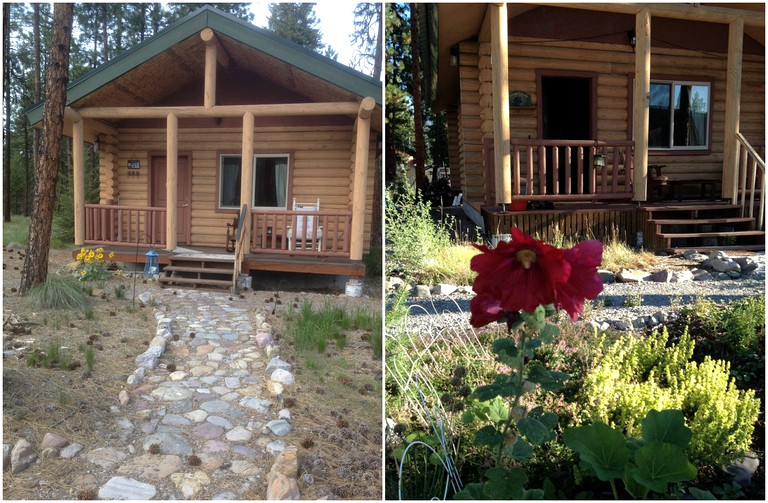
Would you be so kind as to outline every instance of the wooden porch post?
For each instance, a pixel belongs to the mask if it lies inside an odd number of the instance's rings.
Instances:
[[[647,201],[648,150],[649,105],[650,93],[651,53],[651,16],[649,8],[645,8],[636,14],[635,78],[633,111],[634,121],[634,141],[635,145],[634,156],[633,201]]]
[[[738,153],[736,133],[739,132],[740,122],[740,111],[744,21],[742,17],[730,22],[729,29],[729,40],[727,62],[724,145],[724,153],[721,196],[725,199],[731,199],[732,203],[736,204],[738,197]]]
[[[243,117],[242,155],[241,162],[241,189],[240,206],[246,205],[245,221],[243,223],[242,231],[243,233],[242,238],[246,248],[246,253],[250,251],[251,213],[251,204],[253,200],[253,164],[254,148],[253,144],[254,140],[254,114],[246,112]]]
[[[352,192],[352,218],[350,236],[350,260],[362,260],[364,245],[364,234],[365,212],[370,133],[370,118],[375,105],[375,100],[371,97],[366,97],[361,101],[356,124],[356,139],[354,161],[354,174]]]
[[[490,14],[491,48],[492,81],[493,95],[493,115],[494,159],[496,204],[510,203],[512,199],[512,182],[510,148],[509,101],[508,83],[509,79],[508,62],[508,32],[507,9],[506,3],[495,3],[488,6]]]
[[[175,249],[177,245],[177,198],[178,142],[178,117],[171,112],[167,117],[166,189],[166,238],[167,242],[166,249],[171,251]]]
[[[216,98],[216,81],[217,59],[217,46],[214,32],[208,27],[201,31],[200,35],[205,44],[205,61],[204,94],[204,107],[207,109],[215,106]]]
[[[85,236],[85,217],[84,162],[84,128],[83,120],[79,120],[73,123],[73,137],[72,141],[73,157],[73,187],[75,246],[81,246],[84,244]]]

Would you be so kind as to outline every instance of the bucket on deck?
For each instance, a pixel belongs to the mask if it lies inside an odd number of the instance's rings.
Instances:
[[[362,281],[357,279],[351,279],[346,283],[345,290],[345,295],[352,297],[362,297]]]
[[[252,287],[252,277],[248,274],[240,274],[238,280],[237,285],[238,289],[246,289],[250,290]]]

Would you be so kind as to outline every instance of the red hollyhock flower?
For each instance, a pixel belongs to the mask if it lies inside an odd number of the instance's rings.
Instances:
[[[602,259],[602,243],[595,240],[585,241],[568,250],[560,249],[536,240],[515,228],[511,228],[512,242],[499,242],[495,250],[484,246],[477,246],[483,253],[472,258],[471,269],[479,273],[472,289],[478,294],[470,303],[473,326],[478,327],[508,318],[509,313],[533,312],[537,306],[553,304],[556,308],[565,310],[575,320],[582,311],[585,298],[594,299],[602,290],[602,281],[596,270]]]

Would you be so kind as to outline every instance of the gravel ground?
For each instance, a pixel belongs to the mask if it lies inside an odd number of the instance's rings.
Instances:
[[[746,297],[758,295],[765,292],[765,267],[766,263],[764,254],[755,254],[750,256],[759,264],[759,268],[749,275],[737,280],[725,280],[691,281],[676,283],[643,282],[637,283],[618,283],[606,284],[602,293],[593,303],[594,308],[591,313],[591,319],[600,322],[633,319],[652,315],[660,311],[665,312],[674,311],[673,306],[683,306],[698,297],[707,297],[719,303],[726,303]],[[462,289],[448,296],[434,295],[430,298],[424,299],[411,297],[406,300],[411,309],[407,322],[411,332],[427,332],[436,333],[443,329],[464,325],[468,327],[470,299],[475,295],[468,289]],[[624,306],[627,297],[632,304],[642,298],[642,305]]]

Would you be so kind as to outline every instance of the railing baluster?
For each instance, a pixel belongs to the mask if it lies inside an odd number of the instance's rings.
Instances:
[[[540,145],[538,151],[539,173],[539,193],[542,195],[546,194],[546,174],[547,170],[546,153],[546,146]]]
[[[520,195],[521,191],[520,160],[520,153],[518,147],[512,147],[513,159],[513,195]]]
[[[564,193],[570,195],[571,193],[571,147],[569,146],[565,146],[565,174]]]
[[[739,186],[737,186],[737,197],[740,196],[741,212],[741,217],[744,217],[745,209],[745,203],[747,188],[747,178],[748,152],[746,148],[742,148],[740,143],[736,142],[737,154],[737,158],[740,159],[738,169],[740,177]],[[741,149],[740,156],[738,154],[738,149]]]
[[[579,146],[577,149],[577,194],[584,194],[583,173],[583,147]]]

